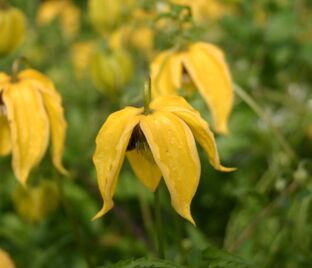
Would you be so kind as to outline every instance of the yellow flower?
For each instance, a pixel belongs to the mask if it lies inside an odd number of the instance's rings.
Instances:
[[[16,267],[13,262],[13,261],[7,252],[1,249],[0,250],[0,260],[1,268],[14,268]]]
[[[199,142],[208,155],[211,165],[215,168],[222,171],[231,171],[232,169],[223,167],[220,163],[218,153],[213,134],[209,129],[208,124],[201,118],[200,114],[189,105],[181,96],[166,96],[157,98],[150,103],[150,114],[145,114],[143,108],[127,107],[110,115],[102,127],[96,139],[96,149],[93,159],[96,168],[99,187],[104,201],[104,205],[94,218],[98,218],[108,212],[113,206],[113,197],[122,164],[126,155],[134,172],[141,182],[151,191],[155,191],[162,175],[170,193],[172,205],[181,216],[194,223],[190,210],[191,201],[197,189],[200,176],[200,163],[194,138]]]
[[[232,84],[229,70],[222,51],[218,47],[207,43],[199,42],[189,46],[186,50],[178,51],[168,50],[161,53],[157,56],[151,64],[151,72],[153,95],[155,97],[163,95],[177,94],[178,89],[189,87],[190,81],[200,93],[209,107],[211,111],[215,126],[216,131],[223,133],[227,133],[227,122],[232,108],[233,96]]]
[[[171,0],[171,2],[172,2],[179,5],[183,5],[190,6],[191,9],[193,14],[194,20],[199,23],[202,23],[208,21],[213,21],[217,20],[227,14],[230,10],[230,8],[224,5],[221,1],[215,0]]]
[[[50,80],[42,74],[32,69],[27,69],[19,73],[15,77],[11,77],[4,73],[0,73],[0,155],[4,155],[9,154],[12,150],[12,164],[15,175],[21,183],[25,184],[32,168],[39,163],[46,151],[48,144],[50,131],[53,148],[53,153],[52,158],[55,166],[61,173],[66,173],[61,161],[65,137],[66,123],[64,118],[61,97]]]
[[[37,21],[40,26],[46,25],[52,22],[54,19],[59,18],[61,26],[62,26],[62,30],[65,36],[70,39],[74,38],[80,30],[80,9],[76,6],[69,0],[51,0],[45,2],[40,5],[37,16]]]
[[[25,16],[22,11],[16,8],[12,7],[7,7],[3,9],[0,2],[0,57],[7,55],[19,47],[23,41],[25,37],[26,29],[26,20]]]
[[[39,223],[45,219],[56,210],[59,204],[59,193],[57,183],[53,181],[49,180],[41,180],[39,185],[33,186],[26,188],[20,185],[16,187],[12,194],[12,198],[13,204],[18,214],[24,219],[28,222],[33,223]]]

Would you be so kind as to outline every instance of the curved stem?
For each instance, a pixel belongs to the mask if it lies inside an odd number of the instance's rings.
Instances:
[[[159,185],[154,194],[155,215],[156,227],[156,232],[157,246],[158,250],[159,258],[164,259],[165,259],[164,246],[164,239],[163,224],[161,211],[160,196],[160,187]]]
[[[265,112],[248,93],[239,86],[235,84],[234,85],[234,90],[237,95],[258,115],[261,119],[265,121],[271,130],[276,139],[280,145],[282,147],[289,157],[291,159],[295,162],[297,162],[298,158],[296,154],[289,144],[286,139],[276,126],[274,124],[272,120]]]
[[[67,198],[66,197],[63,185],[63,181],[61,177],[57,175],[57,183],[63,207],[66,215],[73,230],[74,236],[76,238],[77,242],[82,254],[83,254],[88,268],[94,268],[94,266],[89,255],[85,244],[81,235],[79,227],[77,222],[75,216],[72,211],[69,203]]]
[[[150,76],[146,82],[145,81],[144,90],[144,114],[146,115],[150,113],[150,109],[149,105],[151,101],[151,79]]]

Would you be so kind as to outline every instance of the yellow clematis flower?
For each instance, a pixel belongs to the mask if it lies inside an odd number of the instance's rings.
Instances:
[[[47,149],[50,131],[53,148],[53,152],[52,159],[55,166],[61,173],[67,173],[61,162],[64,144],[66,126],[66,122],[63,115],[62,100],[60,95],[56,90],[52,82],[45,76],[39,72],[31,69],[27,69],[17,74],[16,77],[11,77],[1,71],[0,76],[0,155],[6,155],[12,152],[12,164],[15,175],[22,184],[26,184],[27,179],[32,168],[40,162]]]
[[[185,5],[190,7],[195,21],[199,23],[203,23],[209,21],[215,21],[229,13],[231,11],[230,7],[222,3],[222,1],[214,0],[171,0],[172,3],[180,5]]]
[[[0,248],[0,260],[1,268],[14,268],[16,267],[13,261],[10,256],[7,252]]]
[[[153,97],[176,94],[179,89],[183,88],[189,88],[189,84],[192,83],[192,89],[198,89],[211,111],[216,131],[222,133],[228,133],[227,124],[232,107],[233,101],[233,91],[230,73],[222,51],[217,47],[211,44],[201,42],[197,42],[180,51],[176,50],[168,50],[161,53],[154,59],[150,66],[153,92]]]
[[[104,203],[103,207],[94,218],[97,218],[107,213],[113,206],[113,198],[120,170],[125,157],[127,157],[134,172],[141,182],[151,191],[155,191],[162,175],[170,193],[172,205],[177,213],[194,224],[190,209],[191,202],[198,186],[200,175],[200,163],[195,142],[195,138],[206,152],[213,167],[222,171],[230,171],[234,169],[223,167],[220,163],[217,149],[214,137],[207,124],[196,110],[191,107],[181,96],[164,96],[156,99],[150,103],[150,113],[146,113],[143,108],[127,107],[110,115],[102,127],[96,139],[96,149],[93,159],[96,168],[99,187]]]

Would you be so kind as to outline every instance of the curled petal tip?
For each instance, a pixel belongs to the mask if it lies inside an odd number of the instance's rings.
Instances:
[[[105,215],[113,206],[113,202],[111,200],[108,205],[105,203],[101,210],[92,218],[92,221],[96,220],[101,217]]]
[[[225,167],[221,165],[220,164],[219,170],[223,172],[232,172],[236,170],[238,169],[234,167]]]

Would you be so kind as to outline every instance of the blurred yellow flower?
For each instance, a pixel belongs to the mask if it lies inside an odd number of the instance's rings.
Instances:
[[[87,41],[83,42],[80,42],[73,44],[71,51],[71,55],[72,61],[74,68],[75,74],[78,79],[82,78],[84,74],[88,69],[92,55],[96,46],[96,43],[92,41]]]
[[[113,197],[122,164],[126,155],[134,172],[142,183],[152,191],[156,190],[162,175],[170,193],[172,205],[181,216],[194,223],[190,210],[191,202],[198,186],[200,175],[200,163],[195,142],[195,138],[206,152],[213,167],[222,171],[230,171],[234,169],[223,167],[220,163],[217,149],[214,137],[207,124],[201,117],[199,113],[190,106],[181,96],[164,96],[156,99],[150,103],[150,112],[144,111],[144,108],[127,107],[110,115],[102,127],[96,139],[96,149],[93,159],[96,168],[99,188],[104,201],[104,205],[94,218],[98,218],[108,212],[113,206]]]
[[[48,144],[50,131],[53,148],[53,152],[52,159],[55,166],[60,172],[66,173],[61,161],[65,137],[66,123],[64,118],[61,97],[50,80],[42,74],[32,69],[27,69],[17,74],[16,77],[11,77],[4,73],[0,73],[0,155],[8,155],[12,150],[12,164],[15,175],[22,184],[26,184],[27,179],[32,168],[40,162],[46,151]]]
[[[110,35],[109,44],[112,49],[130,48],[134,48],[142,52],[145,57],[150,58],[154,55],[154,46],[155,34],[152,29],[146,26],[142,25],[126,25],[121,27],[115,31]]]
[[[70,39],[74,38],[80,30],[80,9],[76,6],[69,0],[50,0],[41,4],[38,11],[37,17],[37,21],[40,26],[46,25],[50,23],[57,18],[60,18],[60,23],[62,27],[62,30],[65,36]]]
[[[105,94],[113,99],[119,94],[118,91],[122,89],[131,79],[133,75],[133,63],[131,55],[127,51],[123,50],[117,50],[109,52],[96,51],[92,56],[90,62],[90,68],[91,76],[92,80],[96,87],[99,91]]]
[[[56,182],[48,180],[41,180],[39,185],[26,188],[19,185],[15,190],[12,195],[13,203],[18,214],[22,217],[27,221],[31,223],[37,223],[45,219],[49,215],[57,209],[59,202],[59,195],[58,188]]]
[[[222,17],[228,13],[229,13],[230,8],[218,0],[171,0],[171,2],[179,5],[183,5],[190,6],[191,8],[193,17],[196,22],[201,23],[208,21],[213,21],[217,20]]]
[[[4,7],[3,9],[1,5],[0,6],[0,57],[5,56],[13,51],[20,46],[25,37],[26,27],[26,19],[23,13],[19,9],[12,7]]]
[[[227,133],[227,123],[232,108],[233,98],[233,93],[230,73],[222,51],[214,45],[206,43],[199,42],[189,46],[187,49],[180,51],[168,50],[161,53],[157,56],[151,64],[152,92],[154,97],[165,95],[177,94],[177,91],[182,88],[191,88],[191,90],[198,90],[210,108],[214,122],[216,131],[223,133]]]
[[[12,259],[11,258],[8,253],[0,248],[0,260],[1,268],[15,268],[15,266]]]

